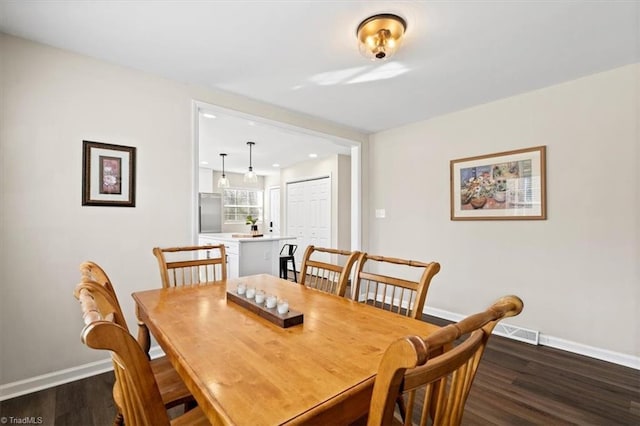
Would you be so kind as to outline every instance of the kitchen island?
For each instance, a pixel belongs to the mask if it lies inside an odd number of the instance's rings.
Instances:
[[[259,237],[253,237],[248,234],[216,233],[201,233],[199,236],[199,244],[203,245],[210,244],[224,244],[227,256],[227,274],[229,278],[235,278],[245,276],[265,273],[277,276],[279,275],[279,254],[281,246],[288,240],[293,240],[297,237],[267,234]],[[295,244],[294,240],[289,242]]]

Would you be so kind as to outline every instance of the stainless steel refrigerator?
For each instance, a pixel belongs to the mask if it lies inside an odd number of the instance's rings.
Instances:
[[[222,232],[222,201],[221,194],[215,193],[199,193],[199,233],[218,233]]]

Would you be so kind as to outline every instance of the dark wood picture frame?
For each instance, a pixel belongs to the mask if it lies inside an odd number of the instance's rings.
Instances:
[[[84,140],[83,145],[82,191],[82,206],[91,206],[135,207],[136,161],[136,147],[131,147]]]
[[[547,219],[546,204],[546,145],[459,159],[450,161],[451,220],[543,220]]]

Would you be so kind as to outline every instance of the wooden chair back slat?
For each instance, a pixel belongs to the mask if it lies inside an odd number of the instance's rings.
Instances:
[[[89,286],[92,292],[101,296],[97,299],[101,303],[99,307],[100,311],[105,315],[112,314],[114,317],[114,322],[129,331],[128,326],[112,283],[105,271],[97,264],[91,261],[86,261],[81,264],[79,268],[80,269],[82,282],[75,288],[75,293],[76,299],[79,295],[78,292],[84,286]]]
[[[152,250],[158,261],[162,282],[164,288],[186,285],[192,285],[215,282],[227,279],[227,263],[225,247],[222,243],[221,245],[209,245],[162,248],[157,247]],[[173,257],[181,257],[174,260]]]
[[[306,262],[306,268],[315,268],[318,270],[322,269],[328,271],[336,272],[340,274],[344,268],[344,266],[331,264],[310,259]],[[317,248],[316,251],[320,251]]]
[[[412,281],[405,279],[378,274],[361,271],[360,276],[360,280],[365,280],[374,281],[383,284],[387,284],[391,286],[399,287],[416,291],[421,287],[419,282]]]
[[[415,410],[420,410],[420,418],[418,424],[425,424],[455,426],[461,423],[467,397],[490,335],[497,323],[504,318],[517,315],[523,310],[523,301],[516,296],[507,296],[500,299],[485,311],[468,317],[458,323],[449,325],[423,340],[420,336],[409,336],[398,340],[391,344],[383,356],[375,380],[368,420],[368,426],[386,425],[391,424],[394,416],[394,409],[399,395],[403,395],[406,406],[405,425],[412,425],[412,415]],[[442,352],[462,336],[463,341],[444,353]],[[418,392],[424,392],[424,398],[418,398]],[[422,407],[417,407],[417,401],[421,401]]]
[[[440,264],[436,262],[427,263],[418,261],[372,255],[365,253],[360,253],[356,270],[356,281],[354,295],[355,300],[371,304],[386,310],[417,319],[421,319],[429,287],[432,279],[440,271]],[[423,270],[420,278],[416,281],[390,275],[382,270],[389,265],[396,265],[412,271],[418,271]],[[376,268],[375,272],[371,269]]]
[[[355,251],[354,252],[330,248],[323,248],[310,245],[305,251],[300,276],[300,284],[322,291],[340,296],[344,296],[348,285],[352,269],[358,257],[359,252]],[[310,258],[314,255],[320,255],[333,256],[345,262],[342,265],[321,260]]]

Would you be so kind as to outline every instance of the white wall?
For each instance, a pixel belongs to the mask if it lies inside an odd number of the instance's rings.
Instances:
[[[337,189],[338,187],[337,200],[338,228],[338,241],[336,247],[347,250],[351,250],[351,190],[352,186],[351,177],[351,157],[344,155],[337,155]]]
[[[132,292],[160,286],[157,265],[151,251],[155,245],[174,245],[192,242],[194,190],[197,166],[194,162],[192,126],[193,99],[207,102],[345,138],[363,141],[365,136],[356,132],[243,98],[186,85],[16,38],[0,34],[0,199],[1,203],[0,262],[0,385],[108,358],[108,354],[84,348],[79,339],[82,324],[78,305],[71,293],[79,278],[77,267],[84,260],[91,259],[102,265],[112,278],[130,325],[134,326]],[[137,202],[135,208],[81,207],[82,139],[137,147]]]
[[[483,309],[501,295],[518,294],[525,302],[524,313],[508,322],[559,338],[628,355],[640,356],[640,331],[639,222],[640,202],[638,110],[640,65],[629,66],[373,135],[370,139],[368,158],[368,203],[364,213],[369,224],[367,250],[372,253],[441,263],[442,269],[432,282],[426,305],[463,315]],[[482,221],[454,222],[449,220],[449,161],[454,159],[527,147],[547,145],[547,187],[548,221]],[[375,219],[375,208],[386,208],[386,219]]]

